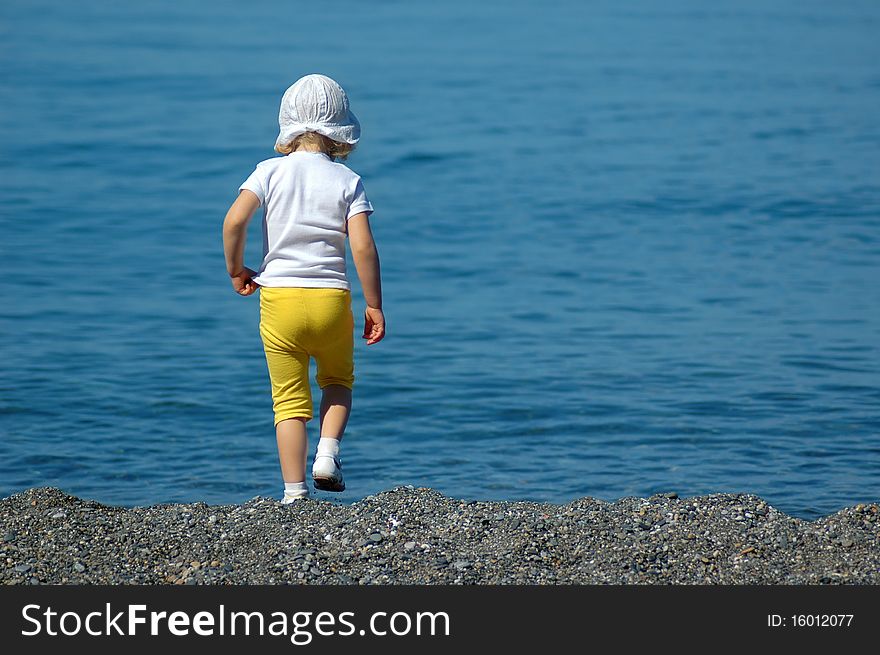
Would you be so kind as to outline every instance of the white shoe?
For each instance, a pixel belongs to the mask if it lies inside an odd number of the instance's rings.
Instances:
[[[312,473],[315,488],[320,490],[340,492],[346,488],[341,470],[342,466],[340,459],[336,456],[321,454],[316,454],[313,466]]]
[[[308,488],[307,490],[294,492],[286,491],[285,492],[280,504],[290,504],[300,499],[308,498],[309,494]]]

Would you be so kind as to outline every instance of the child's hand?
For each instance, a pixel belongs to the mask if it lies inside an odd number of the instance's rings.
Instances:
[[[382,310],[374,307],[367,306],[365,312],[365,322],[363,338],[367,340],[367,345],[372,345],[382,340],[385,335],[385,319]]]
[[[233,288],[239,295],[246,296],[253,294],[259,286],[252,278],[256,276],[256,272],[246,267],[236,274],[231,276],[231,281]]]

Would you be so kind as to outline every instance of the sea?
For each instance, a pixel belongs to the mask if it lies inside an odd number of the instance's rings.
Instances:
[[[361,176],[375,211],[370,220],[381,258],[387,338],[371,347],[356,338],[354,407],[341,451],[348,490],[315,497],[346,504],[401,485],[428,487],[460,499],[564,503],[587,496],[603,500],[675,492],[681,497],[719,493],[752,493],[792,516],[812,520],[860,502],[880,501],[880,4],[872,0],[484,1],[339,0],[333,4],[284,0],[107,2],[96,0],[7,0],[0,4],[0,253],[0,498],[39,485],[123,507],[175,502],[236,503],[281,492],[268,374],[259,334],[259,298],[233,294],[225,269],[220,225],[241,183],[273,151],[280,95],[301,75],[320,72],[342,83],[364,132],[347,164]],[[261,264],[260,217],[249,226],[246,265]],[[349,256],[357,331],[362,331],[363,296]]]

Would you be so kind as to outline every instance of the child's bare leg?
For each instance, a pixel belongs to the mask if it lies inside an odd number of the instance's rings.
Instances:
[[[319,434],[323,438],[333,438],[341,441],[350,414],[352,402],[352,390],[340,384],[331,384],[324,387],[322,397],[320,412],[321,425]]]
[[[320,412],[321,420],[321,437],[318,443],[312,474],[317,489],[340,492],[344,490],[345,486],[341,470],[341,463],[338,457],[340,441],[342,437],[350,414],[352,394],[350,388],[337,384],[330,384],[323,388]]]
[[[283,479],[285,483],[296,482],[303,482],[305,478],[307,445],[306,418],[292,418],[280,421],[276,426],[276,436]]]

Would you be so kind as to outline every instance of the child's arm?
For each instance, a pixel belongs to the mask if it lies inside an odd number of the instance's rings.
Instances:
[[[368,214],[363,212],[351,217],[348,221],[348,236],[352,255],[367,305],[365,312],[365,324],[363,338],[367,339],[367,346],[380,342],[385,335],[385,319],[382,310],[382,299],[380,265],[377,249],[370,228]]]
[[[241,295],[246,296],[255,292],[258,286],[252,279],[256,272],[243,266],[243,260],[248,224],[253,214],[259,206],[259,200],[253,192],[246,189],[241,191],[228,211],[223,224],[223,236],[224,250],[227,268],[234,290]]]

